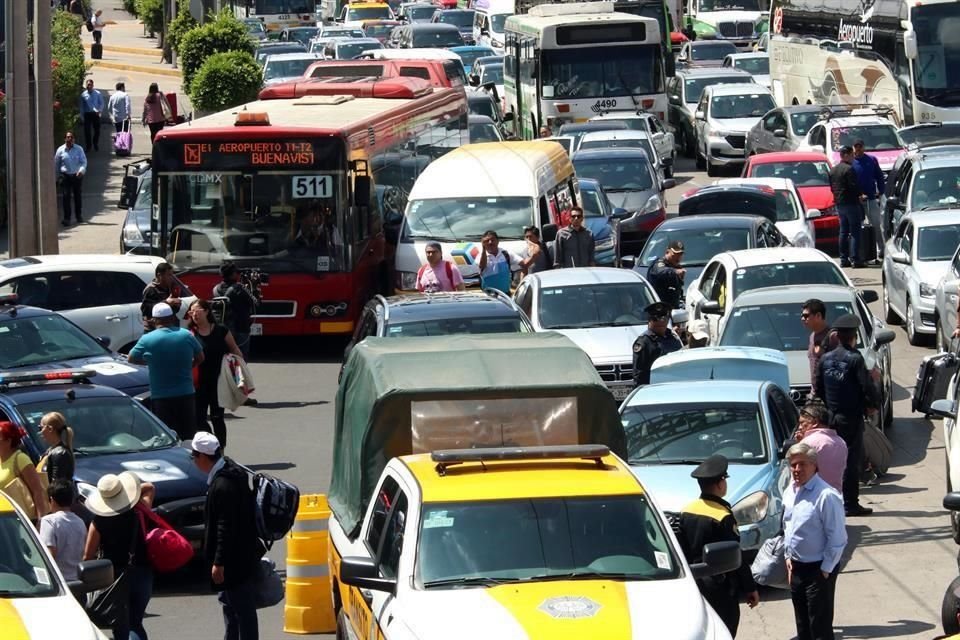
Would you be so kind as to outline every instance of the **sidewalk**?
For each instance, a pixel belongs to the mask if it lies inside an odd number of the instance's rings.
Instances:
[[[92,34],[84,29],[81,34],[88,57],[88,67],[132,72],[181,79],[181,73],[171,65],[162,62],[162,52],[157,39],[145,34],[143,25],[135,18],[122,9],[122,3],[118,0],[102,0],[94,3],[94,8],[103,9],[103,19],[118,23],[107,25],[103,31],[103,60],[89,60],[89,53],[93,40]]]

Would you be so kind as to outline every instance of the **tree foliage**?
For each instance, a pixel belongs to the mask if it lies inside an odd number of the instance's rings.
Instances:
[[[189,1],[185,0],[181,0],[178,4],[178,14],[168,27],[167,36],[169,46],[174,50],[179,52],[180,41],[185,34],[198,26],[198,22],[193,17],[189,9]]]
[[[85,56],[80,36],[83,21],[77,16],[63,11],[56,11],[53,17],[51,36],[51,48],[54,106],[54,142],[59,145],[67,131],[75,128],[79,122],[79,103],[86,73]]]
[[[152,35],[163,31],[163,0],[136,0],[136,14],[147,28],[148,32]]]
[[[216,53],[207,58],[195,75],[191,83],[189,93],[191,103],[196,110],[214,112],[223,110],[256,100],[262,85],[262,73],[251,53],[240,51],[232,51],[221,53]]]
[[[255,46],[245,27],[228,9],[224,9],[203,25],[190,30],[181,37],[178,50],[180,66],[183,74],[185,92],[189,94],[194,76],[209,57],[217,53],[224,53],[233,51],[242,52],[253,55]]]

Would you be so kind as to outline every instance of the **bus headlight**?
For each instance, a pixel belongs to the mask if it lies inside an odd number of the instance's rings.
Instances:
[[[417,274],[414,272],[406,272],[398,271],[396,275],[396,288],[399,290],[407,290],[409,291],[416,290],[416,286]]]
[[[733,505],[732,510],[738,525],[745,525],[758,523],[766,517],[769,503],[769,497],[767,493],[763,491],[758,491],[749,495]]]

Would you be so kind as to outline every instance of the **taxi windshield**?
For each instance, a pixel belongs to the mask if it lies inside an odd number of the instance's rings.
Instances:
[[[61,362],[74,359],[101,356],[109,356],[110,352],[71,322],[55,314],[17,318],[0,323],[0,370],[40,364],[54,361]],[[0,292],[9,293],[4,286]]]
[[[824,261],[811,262],[781,263],[740,268],[735,271],[733,279],[734,296],[750,290],[766,287],[780,287],[792,285],[815,284],[850,286],[840,269],[833,261]]]
[[[677,578],[680,567],[655,509],[642,495],[594,496],[424,504],[422,512],[417,577],[425,589],[503,582],[588,579],[657,580]]]
[[[42,402],[19,405],[18,408],[27,421],[28,434],[42,451],[45,447],[40,432],[41,417],[52,410],[64,415],[74,431],[74,451],[77,456],[91,456],[156,450],[171,447],[177,444],[176,436],[167,430],[138,402],[129,397],[101,397],[83,398],[82,402],[61,396],[45,398]]]
[[[59,594],[59,589],[55,581],[54,572],[48,564],[43,551],[29,529],[30,525],[26,520],[21,520],[15,512],[5,512],[0,515],[0,598],[7,599],[54,596]]]
[[[543,288],[540,293],[539,320],[543,329],[580,329],[598,327],[646,325],[647,321],[647,313],[643,310],[655,301],[647,287],[639,281],[635,283],[617,283]]]
[[[858,140],[863,140],[865,151],[877,151],[901,149],[904,145],[893,125],[885,124],[876,124],[874,125],[861,125],[835,128],[831,130],[831,147],[833,151],[837,151],[844,146],[851,146]]]
[[[628,459],[630,464],[689,464],[695,466],[711,455],[722,454],[732,463],[764,463],[768,454],[765,445],[759,408],[756,403],[731,403],[701,403],[661,404],[627,407],[621,416],[627,439]]]
[[[810,331],[802,325],[799,303],[782,303],[777,304],[742,306],[735,306],[732,314],[724,328],[719,342],[720,346],[738,346],[770,348],[780,351],[806,351],[809,345]],[[826,302],[827,318],[836,318],[853,312],[849,302]]]

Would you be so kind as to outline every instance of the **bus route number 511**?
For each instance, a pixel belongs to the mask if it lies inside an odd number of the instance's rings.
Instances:
[[[306,176],[293,176],[292,185],[293,197],[298,199],[313,198],[329,198],[332,194],[332,189],[333,177],[330,175],[308,175]]]

